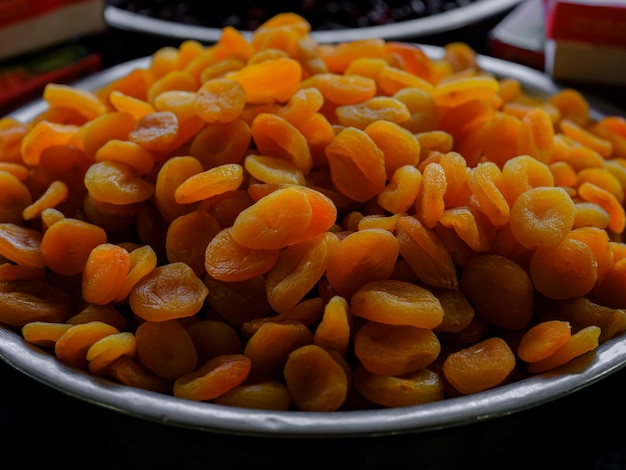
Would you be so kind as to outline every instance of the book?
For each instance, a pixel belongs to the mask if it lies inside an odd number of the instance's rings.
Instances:
[[[33,0],[0,0],[0,61],[52,46],[74,38],[104,31],[107,27],[104,15],[105,0],[55,0],[51,1]]]

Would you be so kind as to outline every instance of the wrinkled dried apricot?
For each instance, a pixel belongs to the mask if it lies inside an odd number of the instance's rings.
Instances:
[[[191,337],[183,325],[174,319],[162,321],[145,321],[138,326],[135,332],[137,357],[144,366],[159,376],[168,379],[175,379],[196,370],[197,362],[197,353]]]
[[[391,325],[409,325],[417,328],[430,329],[437,327],[443,320],[444,310],[439,300],[428,290],[409,282],[394,280],[384,280],[380,281],[370,281],[357,290],[350,298],[350,304],[353,315],[375,322]]]
[[[496,336],[482,341],[462,350],[452,353],[446,357],[443,366],[445,377],[458,392],[465,394],[475,393],[492,388],[505,382],[515,368],[515,355],[504,340]]]
[[[134,313],[145,320],[156,321],[163,321],[191,316],[197,313],[203,306],[208,290],[204,283],[200,280],[191,267],[181,262],[174,262],[157,267],[137,282],[131,289],[129,295],[129,303]]]
[[[295,406],[302,411],[321,411],[325,412],[338,410],[346,399],[349,387],[348,378],[342,366],[325,349],[313,344],[300,346],[288,355],[284,368],[284,375],[286,384]]]
[[[531,277],[516,263],[510,259],[499,255],[485,254],[473,258],[466,263],[461,273],[460,286],[474,306],[477,312],[491,323],[500,327],[510,329],[523,329],[529,324],[533,317],[534,311],[534,291]],[[502,309],[502,305],[507,305],[506,309]]]
[[[387,324],[370,321],[359,328],[354,339],[354,352],[364,367],[370,372],[381,375],[400,376],[412,373],[427,367],[438,357],[441,347],[439,341],[435,334],[429,328],[420,328],[409,325],[399,325]]]

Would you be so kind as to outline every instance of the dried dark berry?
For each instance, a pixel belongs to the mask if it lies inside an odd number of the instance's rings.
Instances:
[[[282,0],[259,4],[257,0],[237,0],[233,2],[207,2],[203,0],[106,0],[110,5],[146,16],[181,23],[216,28],[231,26],[240,29],[253,30],[276,14],[283,12],[297,13],[307,19],[313,30],[331,30],[374,26],[422,18],[465,6],[480,0],[391,0],[302,0],[298,2]]]

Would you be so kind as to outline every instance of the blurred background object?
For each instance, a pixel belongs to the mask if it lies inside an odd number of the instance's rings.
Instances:
[[[626,0],[525,0],[489,32],[489,53],[496,57],[524,64],[544,71],[556,80],[577,82],[583,84],[593,84],[626,85]]]
[[[0,0],[0,116],[37,97],[47,82],[59,82],[67,83],[100,70],[102,66],[101,55],[88,47],[79,39],[87,36],[101,34],[107,31],[108,27],[104,19],[105,0],[58,0],[52,1],[30,0]]]
[[[239,0],[235,2],[213,3],[203,1],[145,0],[107,0],[108,6],[105,12],[107,23],[116,28],[156,35],[213,42],[219,38],[222,27],[231,26],[248,33],[276,14],[282,12],[294,12],[306,18],[311,23],[313,36],[319,43],[342,42],[369,37],[381,37],[387,39],[405,39],[415,40],[459,29],[491,19],[519,4],[520,0],[315,0],[261,2],[252,0]]]
[[[553,78],[558,79],[626,85],[626,11],[626,0],[544,0],[546,41],[545,50],[546,56],[545,69]]]
[[[30,0],[0,0],[0,60],[6,59],[54,45],[75,37],[104,31],[107,25],[104,20],[104,0],[58,0],[52,1]]]

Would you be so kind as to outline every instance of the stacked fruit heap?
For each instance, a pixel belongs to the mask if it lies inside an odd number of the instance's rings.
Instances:
[[[145,68],[134,69],[98,90],[89,91],[66,85],[48,84],[43,97],[50,107],[27,123],[8,116],[0,121],[0,322],[68,364],[128,385],[188,399],[235,406],[279,410],[328,411],[416,405],[481,391],[561,366],[626,330],[626,245],[622,240],[626,178],[626,119],[614,115],[593,119],[584,96],[570,88],[545,97],[530,96],[516,79],[492,76],[478,67],[475,53],[463,43],[449,44],[438,58],[428,58],[417,45],[374,39],[330,45],[315,44],[309,23],[296,14],[281,14],[265,22],[250,38],[227,26],[216,44],[205,46],[193,40],[155,51]]]

